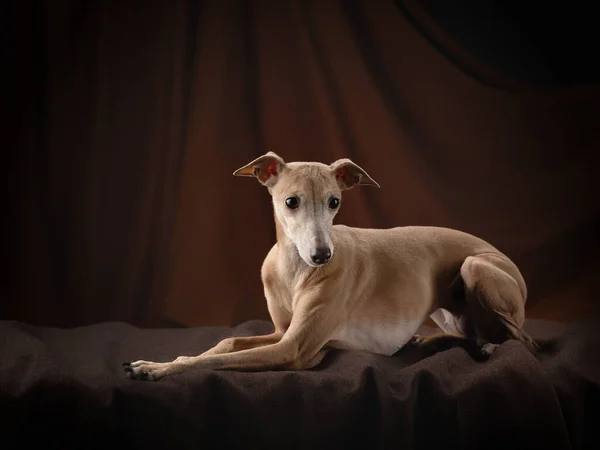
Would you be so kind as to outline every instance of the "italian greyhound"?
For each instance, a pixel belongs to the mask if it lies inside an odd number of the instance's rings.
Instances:
[[[255,177],[272,195],[277,241],[267,255],[260,271],[269,313],[274,326],[274,333],[250,337],[229,337],[199,356],[181,356],[170,362],[135,361],[122,364],[131,378],[141,380],[157,380],[165,376],[197,369],[253,371],[310,369],[320,362],[327,348],[365,351],[385,355],[392,355],[409,342],[422,346],[433,344],[440,339],[451,337],[476,343],[476,348],[489,357],[497,346],[509,339],[516,339],[534,353],[537,345],[524,330],[526,292],[526,284],[517,266],[504,254],[487,242],[468,233],[446,228],[426,226],[407,226],[388,229],[365,229],[332,224],[341,206],[343,191],[359,186],[380,186],[367,172],[349,159],[340,159],[329,165],[317,162],[286,162],[275,153],[269,152],[233,172],[237,176]],[[429,315],[443,332],[427,337],[415,334]]]

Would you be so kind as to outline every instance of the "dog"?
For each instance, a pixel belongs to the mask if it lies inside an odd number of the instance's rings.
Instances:
[[[421,346],[434,345],[437,340],[449,337],[476,342],[478,349],[489,357],[497,346],[510,339],[517,340],[534,353],[538,346],[524,330],[527,290],[525,280],[512,260],[489,243],[468,233],[447,228],[427,226],[409,226],[386,229],[355,228],[332,223],[342,204],[342,192],[360,186],[381,187],[366,171],[349,159],[340,159],[329,165],[317,162],[286,162],[274,152],[268,152],[235,171],[234,176],[255,177],[272,195],[277,241],[266,256],[260,272],[274,333],[249,337],[229,337],[199,356],[181,356],[170,362],[135,361],[122,364],[131,379],[152,380],[197,369],[252,371],[309,369],[318,364],[328,348],[365,351],[390,356],[410,342]],[[429,315],[442,332],[428,337],[415,334]]]

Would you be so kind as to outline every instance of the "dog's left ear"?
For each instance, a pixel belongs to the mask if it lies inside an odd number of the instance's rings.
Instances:
[[[349,159],[345,158],[336,161],[330,165],[332,171],[339,185],[342,190],[347,190],[357,186],[369,186],[380,187],[380,185],[370,177],[366,171]]]
[[[285,165],[285,163],[283,159],[273,152],[268,152],[235,171],[232,175],[239,176],[252,176],[257,178],[259,182],[265,186],[270,187],[275,184]]]

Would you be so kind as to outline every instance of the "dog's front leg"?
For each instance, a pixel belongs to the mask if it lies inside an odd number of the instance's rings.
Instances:
[[[282,339],[284,333],[276,331],[268,335],[264,335],[244,337],[232,337],[224,339],[217,344],[216,346],[201,354],[200,356],[205,356],[212,355],[235,352],[277,343]],[[190,357],[179,357],[180,360],[186,359]]]
[[[201,369],[252,371],[291,369],[303,369],[313,365],[323,347],[328,341],[339,322],[339,313],[336,312],[330,299],[322,297],[318,294],[312,294],[300,299],[288,329],[280,340],[271,344],[228,353],[207,353],[193,357],[178,358],[174,361],[162,363],[143,361],[137,361],[126,365],[125,369],[131,378],[141,380],[157,380],[165,376]]]
[[[277,343],[281,340],[290,322],[290,316],[288,312],[281,307],[281,302],[278,296],[278,291],[273,289],[265,285],[265,295],[270,316],[275,328],[274,332],[268,335],[264,335],[245,337],[232,337],[224,339],[215,346],[202,354],[201,356],[205,356],[219,354],[235,352]],[[189,357],[179,357],[180,361]]]

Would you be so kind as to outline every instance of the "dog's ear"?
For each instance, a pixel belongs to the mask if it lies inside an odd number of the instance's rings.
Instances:
[[[380,187],[380,185],[370,177],[366,171],[349,159],[345,158],[336,161],[330,165],[332,171],[339,185],[342,190],[347,190],[357,186],[369,186]]]
[[[285,163],[283,159],[273,152],[269,152],[252,161],[244,166],[236,170],[233,174],[235,176],[249,176],[256,177],[260,183],[268,187],[273,186],[276,182],[284,167]]]

